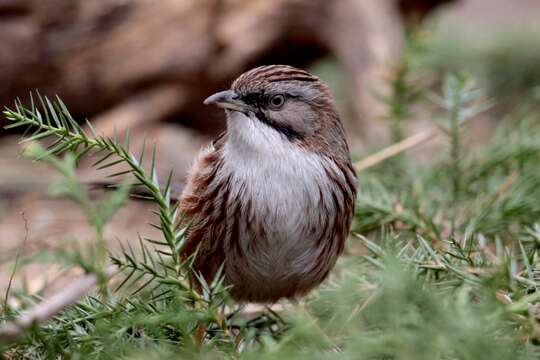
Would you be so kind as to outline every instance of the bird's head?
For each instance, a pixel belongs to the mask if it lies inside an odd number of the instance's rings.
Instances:
[[[204,104],[214,104],[226,110],[228,117],[229,131],[248,132],[252,133],[259,131],[278,136],[285,140],[313,150],[325,150],[320,147],[334,146],[348,152],[341,123],[335,109],[333,97],[327,85],[317,77],[305,71],[286,65],[272,65],[258,67],[243,74],[234,81],[230,89],[216,93],[205,100]]]

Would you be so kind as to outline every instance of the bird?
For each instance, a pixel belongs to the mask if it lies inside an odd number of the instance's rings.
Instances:
[[[252,69],[239,76],[228,90],[215,93],[203,102],[224,109],[226,117],[226,130],[198,154],[188,174],[185,186],[180,196],[179,209],[190,222],[186,232],[185,245],[180,254],[184,258],[193,257],[193,272],[209,282],[220,272],[231,296],[236,302],[272,304],[284,298],[293,301],[307,294],[325,280],[343,251],[353,218],[357,188],[357,180],[343,126],[338,115],[329,86],[319,78],[306,71],[287,65],[267,65]]]

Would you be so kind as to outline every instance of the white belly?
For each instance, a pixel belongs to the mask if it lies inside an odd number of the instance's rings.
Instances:
[[[329,160],[307,151],[292,143],[274,130],[259,122],[239,115],[243,117],[229,120],[229,138],[225,150],[225,162],[223,170],[233,176],[229,201],[233,199],[251,199],[250,209],[240,209],[244,218],[261,220],[261,224],[254,225],[264,227],[265,239],[253,247],[253,242],[259,240],[257,233],[250,232],[248,224],[240,224],[240,243],[243,251],[249,254],[249,265],[253,274],[258,274],[261,279],[278,281],[285,277],[301,277],[304,273],[309,271],[319,253],[315,247],[324,230],[321,225],[323,217],[331,217],[335,211],[329,188],[330,184],[324,167],[335,171],[335,165]]]

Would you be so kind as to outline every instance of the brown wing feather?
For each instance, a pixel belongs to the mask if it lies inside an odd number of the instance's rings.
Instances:
[[[185,216],[189,225],[186,245],[182,251],[181,256],[188,257],[197,252],[194,267],[195,271],[200,272],[206,279],[210,280],[224,260],[223,246],[219,242],[225,237],[226,225],[225,221],[229,179],[218,179],[216,175],[221,165],[223,145],[226,139],[226,134],[222,133],[207,149],[203,150],[195,162],[189,175],[186,186],[181,197],[179,209]]]

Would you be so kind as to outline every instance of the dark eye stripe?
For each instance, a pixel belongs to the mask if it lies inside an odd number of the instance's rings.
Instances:
[[[296,131],[291,127],[285,124],[275,122],[265,116],[265,114],[259,109],[256,114],[257,119],[260,121],[273,128],[277,131],[286,136],[290,140],[301,139],[304,137],[300,133]]]
[[[288,98],[297,98],[297,96],[289,94],[279,94],[267,95],[260,93],[251,93],[241,96],[241,100],[247,104],[260,108],[266,108],[267,104],[271,100],[272,96],[280,95],[284,97],[284,101]]]
[[[241,97],[242,101],[246,103],[247,104],[254,106],[258,106],[260,105],[262,101],[261,97],[262,97],[260,93],[249,93],[251,94],[247,94]]]

